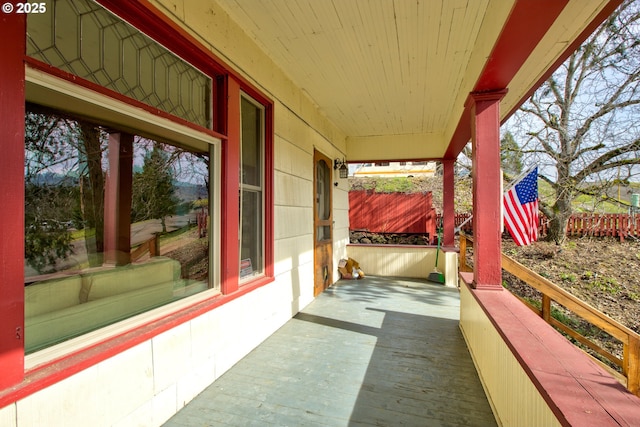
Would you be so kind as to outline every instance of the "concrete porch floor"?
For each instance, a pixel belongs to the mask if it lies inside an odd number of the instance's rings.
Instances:
[[[372,277],[356,281],[339,281],[227,372],[166,423],[167,427],[200,426],[496,426],[495,420],[459,328],[459,291],[422,280]]]

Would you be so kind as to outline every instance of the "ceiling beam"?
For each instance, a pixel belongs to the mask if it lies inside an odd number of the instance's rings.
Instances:
[[[570,0],[517,0],[500,36],[472,92],[482,92],[505,89],[509,87],[510,83],[562,12]],[[580,35],[563,53],[558,59],[516,104],[506,117],[510,116],[588,37],[619,5],[622,0],[611,0],[587,26]],[[464,110],[444,156],[445,159],[456,159],[458,155],[471,138],[470,118],[471,114],[471,103],[467,100]]]

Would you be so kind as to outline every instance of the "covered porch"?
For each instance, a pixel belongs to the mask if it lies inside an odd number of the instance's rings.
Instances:
[[[7,40],[24,40],[3,45],[2,81],[13,82],[0,95],[3,118],[2,192],[7,195],[0,219],[7,233],[1,240],[0,297],[0,424],[16,427],[28,425],[159,425],[178,412],[166,425],[359,425],[639,425],[639,401],[575,351],[541,320],[521,306],[501,286],[500,235],[501,191],[500,161],[500,125],[622,1],[618,0],[355,1],[149,0],[134,2],[96,0],[90,6],[133,26],[134,34],[147,35],[205,75],[211,87],[202,98],[203,113],[187,120],[106,86],[114,81],[93,81],[31,55],[26,48],[27,23],[23,16],[3,14],[0,34]],[[167,137],[179,147],[186,139],[212,159],[212,237],[206,254],[211,266],[209,289],[183,302],[176,301],[98,331],[53,354],[25,355],[25,321],[24,258],[24,104],[30,102],[85,116],[119,130]],[[423,279],[432,270],[435,248],[405,250],[403,254],[356,254],[370,276],[362,281],[338,282],[337,262],[357,249],[349,246],[348,187],[335,168],[338,163],[397,161],[440,161],[443,166],[443,206],[446,286],[425,283]],[[473,146],[475,275],[458,276],[454,220],[455,160],[470,140]],[[246,183],[240,173],[243,121],[242,100],[250,97],[264,121],[253,120],[254,154],[246,169],[265,173],[259,186]],[[255,217],[247,218],[247,243],[262,267],[253,278],[243,275],[239,193],[243,183],[254,197]],[[365,256],[393,258],[395,270],[374,272]],[[324,241],[325,264],[316,263],[317,241]],[[325,186],[315,182],[320,164],[325,165]],[[179,409],[206,389],[185,411]],[[310,278],[320,271],[320,287]],[[121,70],[138,77],[134,66]],[[638,344],[628,351],[640,353]]]
[[[164,425],[170,427],[201,425],[292,426],[306,425],[323,426],[376,425],[481,426],[497,425],[459,327],[460,301],[458,290],[418,279],[406,279],[387,277],[368,277],[363,280],[338,281],[203,392]]]
[[[339,280],[219,378],[163,425],[170,427],[201,425],[277,425],[350,426],[354,425],[463,426],[606,426],[637,425],[640,421],[640,399],[634,396],[608,372],[548,325],[509,292],[477,291],[471,287],[472,274],[461,272],[460,288],[448,287],[419,278],[369,276],[362,280]]]

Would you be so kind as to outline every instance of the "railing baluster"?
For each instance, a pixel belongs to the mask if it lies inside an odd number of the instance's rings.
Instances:
[[[640,340],[638,337],[630,336],[628,345],[625,345],[624,358],[624,365],[623,369],[626,377],[627,377],[627,389],[632,393],[640,397]]]
[[[551,299],[548,295],[543,293],[542,298],[542,317],[545,321],[546,322],[550,324],[551,314]]]
[[[469,271],[469,270],[466,263],[466,259],[467,239],[465,235],[466,234],[460,233],[459,247],[459,265],[460,271],[465,272]]]

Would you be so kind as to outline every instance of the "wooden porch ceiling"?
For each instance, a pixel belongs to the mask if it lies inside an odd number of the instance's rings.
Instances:
[[[619,4],[620,0],[233,0],[216,0],[223,8],[298,86],[302,88],[323,113],[347,135],[347,160],[352,161],[456,158],[470,137],[468,111],[465,107],[469,92],[508,88],[508,92],[501,104],[501,119],[505,119],[532,91],[547,74],[591,32]]]

